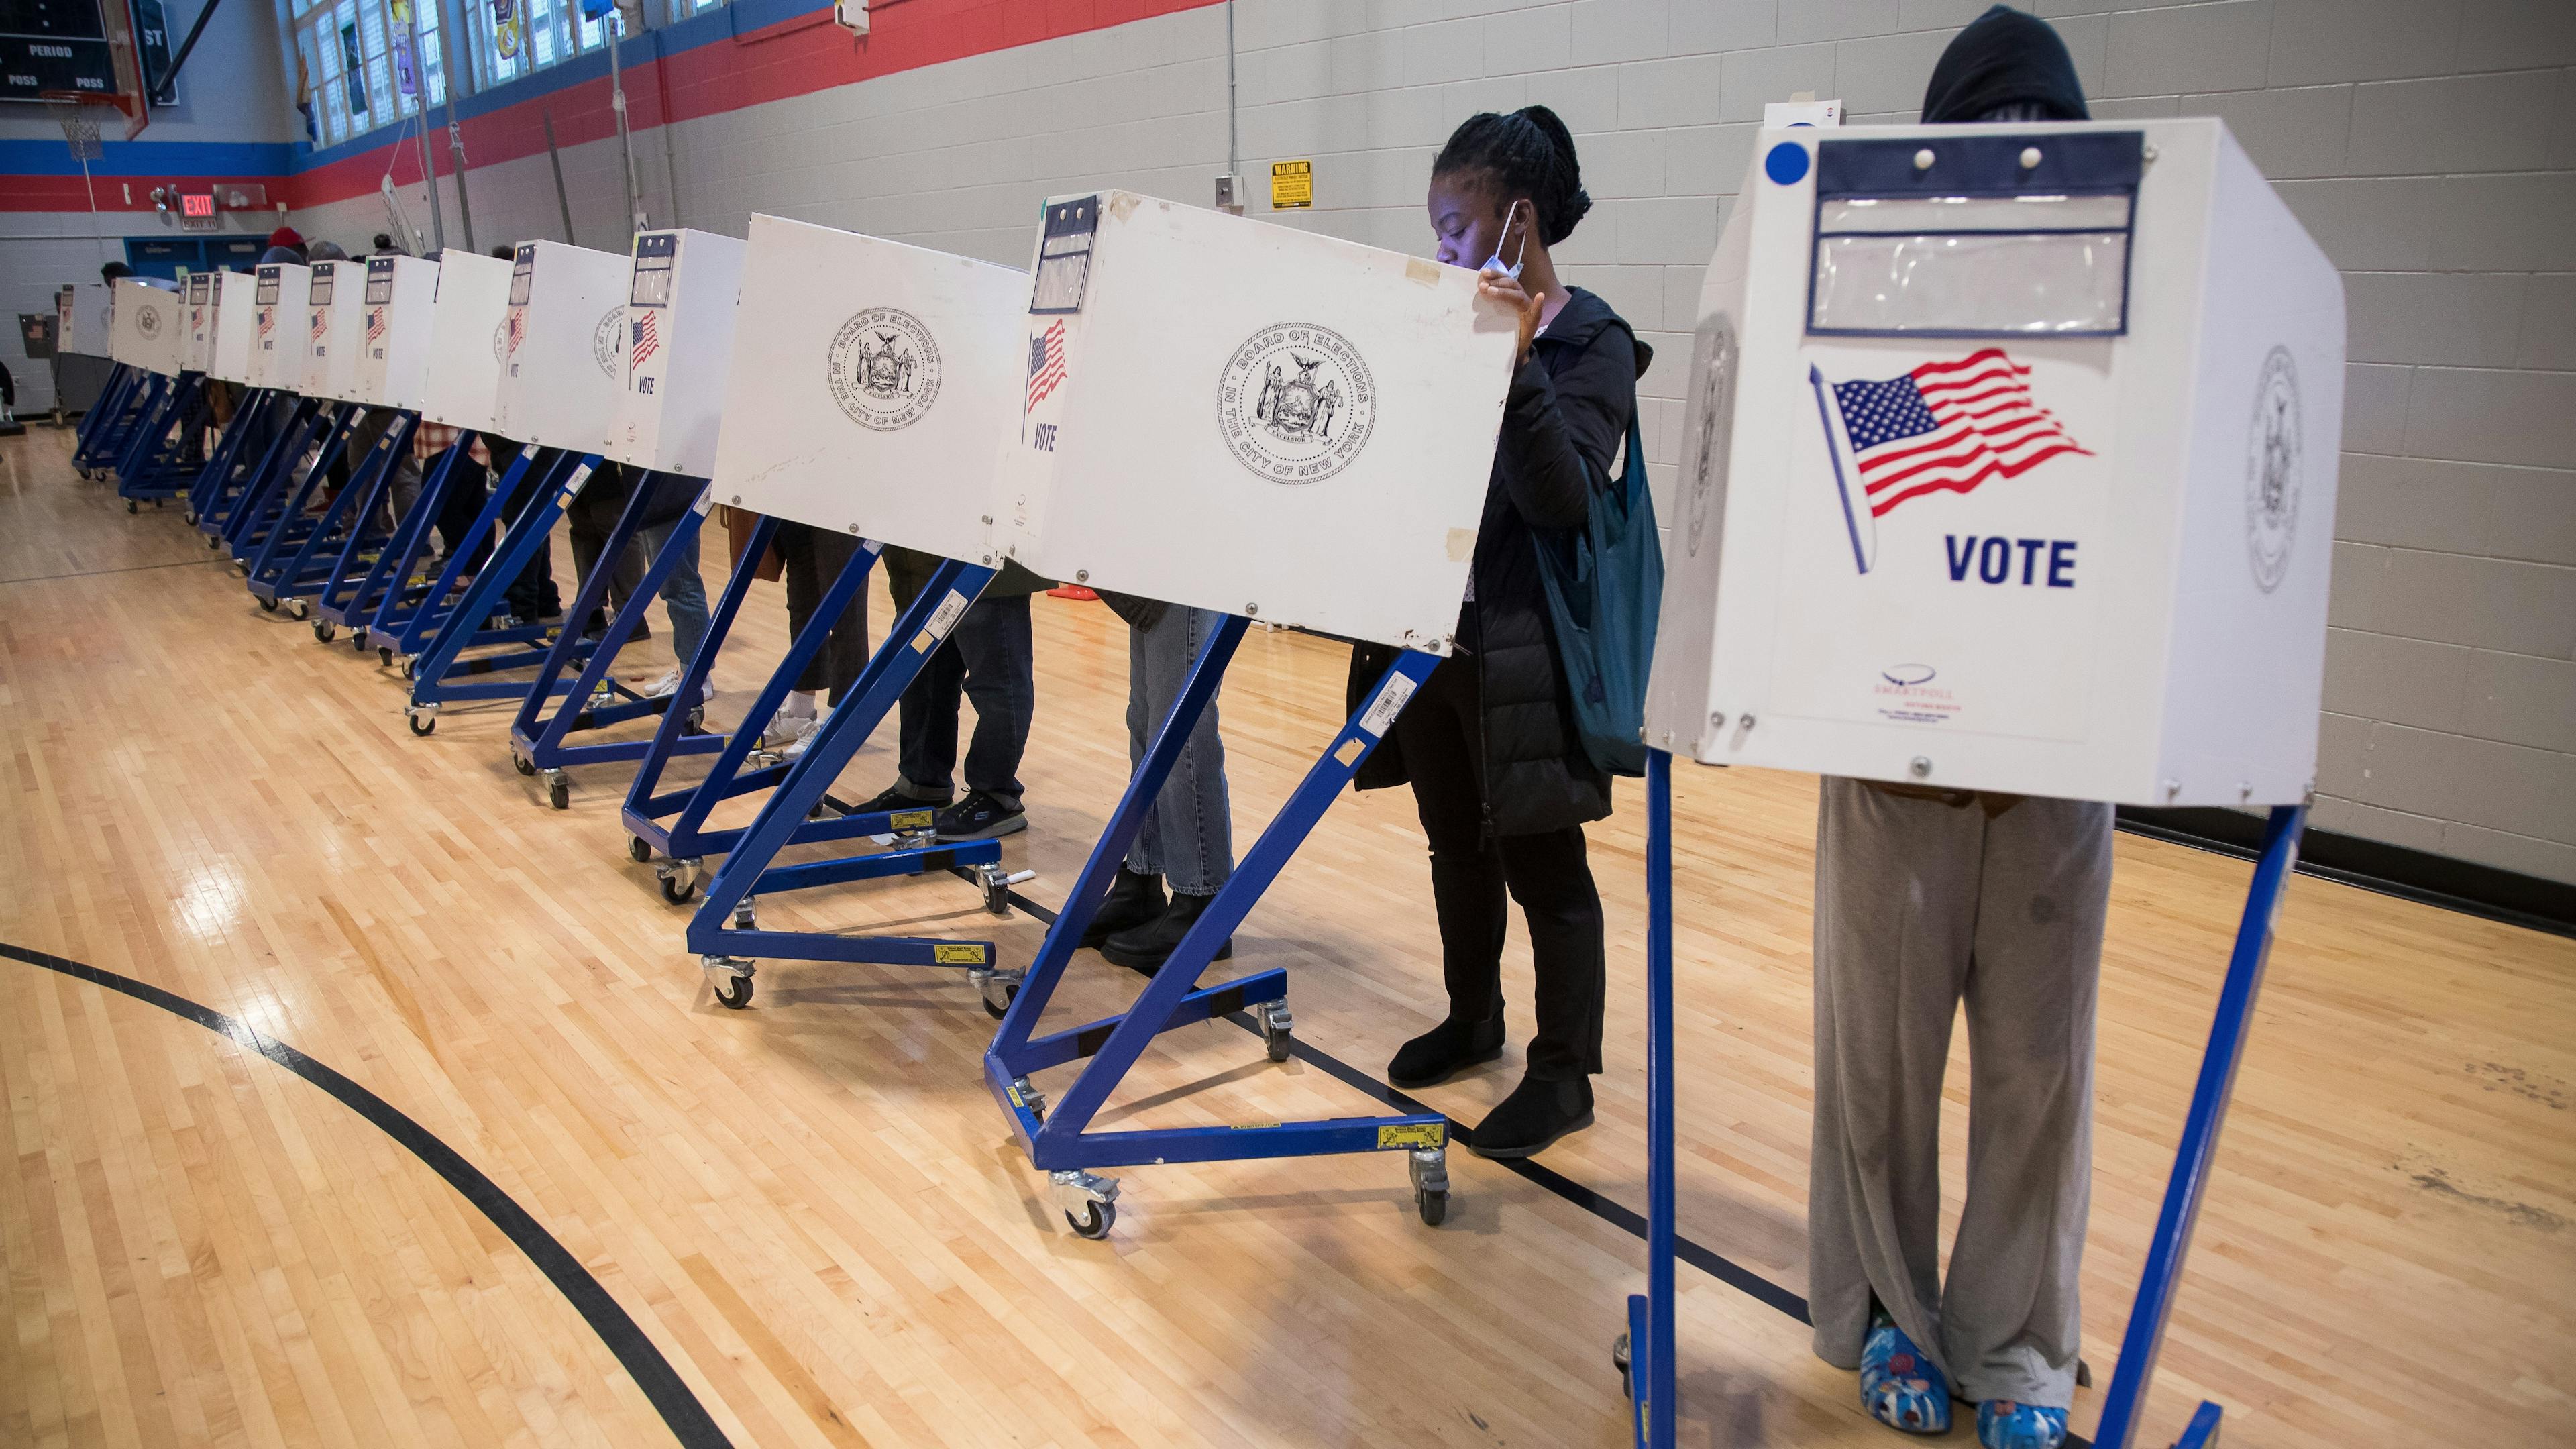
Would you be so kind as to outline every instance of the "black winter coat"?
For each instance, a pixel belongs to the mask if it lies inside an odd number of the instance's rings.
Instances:
[[[1477,670],[1484,742],[1485,806],[1491,834],[1512,835],[1551,831],[1606,817],[1610,812],[1610,779],[1585,756],[1574,722],[1570,692],[1549,619],[1534,549],[1541,538],[1558,547],[1587,522],[1593,493],[1617,485],[1611,468],[1636,407],[1636,384],[1653,354],[1604,300],[1582,288],[1569,288],[1569,301],[1534,340],[1532,357],[1514,374],[1473,556],[1470,599],[1463,603],[1456,644],[1464,657],[1443,665]],[[1398,651],[1364,643],[1355,649],[1348,686],[1349,709],[1359,710]],[[1409,777],[1396,741],[1390,736],[1364,762],[1353,783],[1363,790],[1404,784]]]

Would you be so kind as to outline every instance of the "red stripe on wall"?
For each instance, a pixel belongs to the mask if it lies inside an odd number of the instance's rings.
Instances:
[[[970,56],[1211,5],[1220,0],[896,0],[871,14],[871,34],[853,37],[822,12],[680,52],[665,61],[629,65],[625,71],[630,127],[639,130],[798,96]],[[555,90],[462,123],[466,151],[473,169],[540,153],[545,149],[545,118],[551,113],[557,145],[566,147],[615,135],[610,82],[604,77]],[[293,208],[312,207],[374,192],[390,158],[397,184],[416,184],[420,178],[417,144],[387,145],[285,179],[285,198]],[[433,136],[443,175],[449,153]],[[671,102],[667,118],[662,106],[665,85]]]
[[[272,176],[101,176],[85,184],[82,176],[22,175],[0,176],[0,212],[46,212],[85,213],[91,210],[93,196],[98,212],[151,213],[157,209],[149,194],[154,186],[175,185],[188,192],[203,192],[220,185],[254,184],[267,186],[272,201],[285,197],[289,179]]]

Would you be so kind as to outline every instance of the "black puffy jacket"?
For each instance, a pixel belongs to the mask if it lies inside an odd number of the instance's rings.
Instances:
[[[1569,288],[1569,300],[1533,343],[1533,357],[1514,374],[1472,560],[1472,598],[1462,606],[1457,643],[1478,675],[1485,758],[1485,806],[1491,834],[1533,834],[1604,818],[1610,813],[1610,779],[1586,758],[1576,730],[1565,672],[1552,634],[1534,548],[1541,537],[1560,547],[1587,521],[1593,493],[1617,484],[1611,468],[1636,407],[1636,383],[1653,355],[1605,301],[1581,288]],[[1364,643],[1355,649],[1348,687],[1349,708],[1360,708],[1398,651]],[[1363,763],[1354,785],[1368,790],[1407,783],[1408,774],[1396,741],[1389,737]]]

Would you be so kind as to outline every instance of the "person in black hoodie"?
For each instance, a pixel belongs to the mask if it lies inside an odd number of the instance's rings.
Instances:
[[[1449,1007],[1445,1020],[1400,1048],[1387,1072],[1399,1087],[1427,1086],[1501,1054],[1505,1034],[1500,969],[1509,898],[1520,902],[1533,946],[1536,1025],[1523,1082],[1474,1129],[1471,1149],[1490,1157],[1527,1157],[1593,1120],[1589,1076],[1601,1072],[1604,926],[1581,826],[1610,814],[1610,780],[1585,756],[1576,730],[1565,670],[1547,619],[1536,549],[1566,546],[1585,525],[1595,491],[1617,485],[1611,465],[1636,406],[1636,383],[1652,353],[1600,297],[1560,281],[1549,255],[1589,210],[1570,133],[1545,106],[1478,115],[1458,127],[1434,162],[1427,203],[1442,263],[1483,267],[1481,290],[1521,313],[1520,342],[1452,653],[1427,679],[1354,781],[1362,790],[1410,782],[1427,838]],[[1374,688],[1393,651],[1364,644],[1355,653],[1348,691],[1354,710]]]
[[[2113,808],[2105,804],[1827,777],[1820,789],[1814,920],[1815,1098],[1809,1207],[1809,1303],[1817,1355],[1858,1374],[1861,1404],[1872,1417],[1908,1433],[1947,1433],[1953,1396],[1978,1404],[1977,1435],[1984,1449],[2055,1449],[2065,1441],[2080,1341],[2078,1286],[2089,1198],[2094,1012],[2112,861]],[[2044,21],[1998,6],[1961,31],[1934,68],[1921,119],[1925,123],[2083,121],[2085,102],[2063,44]],[[1943,1279],[1940,1113],[1952,1030],[1964,1004],[1972,1069],[1964,1207]]]

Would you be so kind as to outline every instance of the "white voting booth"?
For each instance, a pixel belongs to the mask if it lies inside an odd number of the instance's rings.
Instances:
[[[440,263],[406,256],[379,256],[366,259],[355,389],[359,401],[407,411],[420,411],[431,345],[432,315],[439,287]]]
[[[624,299],[630,274],[627,257],[561,243],[538,241],[519,245],[509,281],[508,308],[497,408],[499,432],[532,444],[582,454],[599,452],[606,445],[623,384]]]
[[[308,352],[302,392],[309,396],[347,402],[365,402],[358,388],[358,364],[364,348],[364,263],[334,260],[313,263],[309,269],[306,341]]]
[[[211,360],[215,322],[215,273],[199,271],[191,273],[185,286],[183,310],[185,320],[186,340],[182,360],[185,371],[207,372]]]
[[[2216,119],[2061,125],[1767,130],[1702,290],[1661,621],[1645,719],[1649,744],[1698,759],[1921,784],[2161,806],[2300,802],[2313,782],[2343,379],[2344,308],[2338,275]]]
[[[426,421],[500,436],[496,413],[512,268],[511,262],[452,248],[441,255],[432,315],[430,349],[422,386],[420,410]]]
[[[1017,426],[1021,399],[1020,330],[1029,276],[1009,267],[764,215],[752,217],[735,323],[741,351],[724,392],[723,427],[714,451],[715,496],[761,513],[979,564],[995,562],[990,524],[993,440]]]
[[[293,263],[261,263],[255,271],[248,373],[253,386],[296,392],[304,392],[307,351],[309,268]]]
[[[110,357],[110,323],[113,309],[110,288],[101,284],[74,284],[63,287],[58,295],[58,351],[67,354],[101,357]]]
[[[209,325],[212,333],[206,370],[215,379],[236,384],[248,384],[257,282],[253,275],[230,270],[210,272]]]
[[[640,468],[709,479],[716,469],[719,423],[724,411],[746,248],[744,241],[694,230],[680,229],[638,234],[624,308],[622,392],[606,450],[611,457]],[[755,331],[765,350],[776,342],[776,335]],[[759,374],[774,381],[774,373],[763,367]],[[754,217],[755,230],[770,218]]]
[[[115,285],[109,356],[121,364],[172,377],[181,372],[187,338],[183,300],[174,293],[122,278]]]
[[[1003,537],[1010,552],[1041,574],[1326,632],[1446,653],[1464,592],[1516,338],[1516,320],[1497,304],[1479,303],[1473,271],[1121,191],[1049,202],[1022,341],[1026,410],[1003,440]]]

